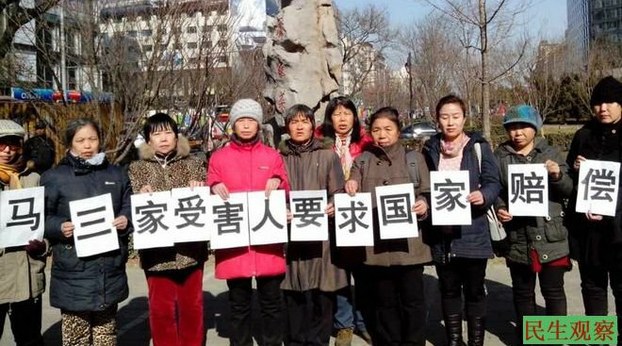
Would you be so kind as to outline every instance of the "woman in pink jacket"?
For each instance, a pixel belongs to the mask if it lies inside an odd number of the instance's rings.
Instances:
[[[283,304],[280,286],[286,269],[283,244],[266,245],[216,250],[215,255],[216,263],[215,276],[220,279],[226,279],[229,290],[229,299],[231,314],[231,346],[253,346],[251,319],[252,278],[255,276],[262,320],[261,339],[257,343],[269,346],[283,344]],[[211,157],[208,168],[207,183],[213,193],[225,200],[229,198],[229,193],[265,190],[267,194],[276,189],[284,189],[289,192],[289,184],[283,160],[277,151],[263,144],[258,136],[263,117],[261,105],[252,99],[242,99],[234,103],[230,112],[230,120],[234,132],[228,145],[217,151]]]

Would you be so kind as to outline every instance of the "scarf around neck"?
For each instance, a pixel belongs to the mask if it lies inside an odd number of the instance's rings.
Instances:
[[[340,160],[344,175],[346,180],[349,179],[350,171],[353,163],[353,159],[349,148],[351,143],[352,133],[353,130],[350,130],[345,138],[340,138],[337,134],[335,140],[335,150]]]

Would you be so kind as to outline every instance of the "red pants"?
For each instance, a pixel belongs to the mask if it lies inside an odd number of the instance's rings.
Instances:
[[[149,295],[149,320],[152,338],[154,346],[182,346],[204,345],[203,300],[202,284],[203,274],[203,266],[177,271],[168,271],[163,273],[151,272],[146,272]]]

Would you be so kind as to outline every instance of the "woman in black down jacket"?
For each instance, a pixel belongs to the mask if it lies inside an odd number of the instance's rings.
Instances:
[[[68,149],[65,157],[56,168],[46,172],[41,179],[41,185],[45,187],[46,201],[45,213],[46,217],[45,237],[51,241],[53,249],[53,262],[51,272],[50,297],[51,305],[61,309],[62,321],[62,337],[64,345],[116,345],[116,318],[117,304],[128,297],[128,288],[125,267],[128,252],[127,243],[127,235],[130,229],[130,196],[132,192],[128,177],[119,167],[109,164],[100,148],[101,139],[99,127],[92,120],[78,119],[69,123],[65,135],[65,143]],[[69,202],[100,195],[111,193],[115,218],[112,224],[117,228],[120,249],[88,257],[77,257],[73,239],[74,226],[70,216]]]

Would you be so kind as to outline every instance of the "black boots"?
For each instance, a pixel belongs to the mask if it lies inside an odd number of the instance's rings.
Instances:
[[[451,314],[444,317],[445,327],[449,346],[466,346],[463,340],[462,333],[462,314]]]
[[[485,317],[468,317],[468,346],[484,346],[485,330]]]

